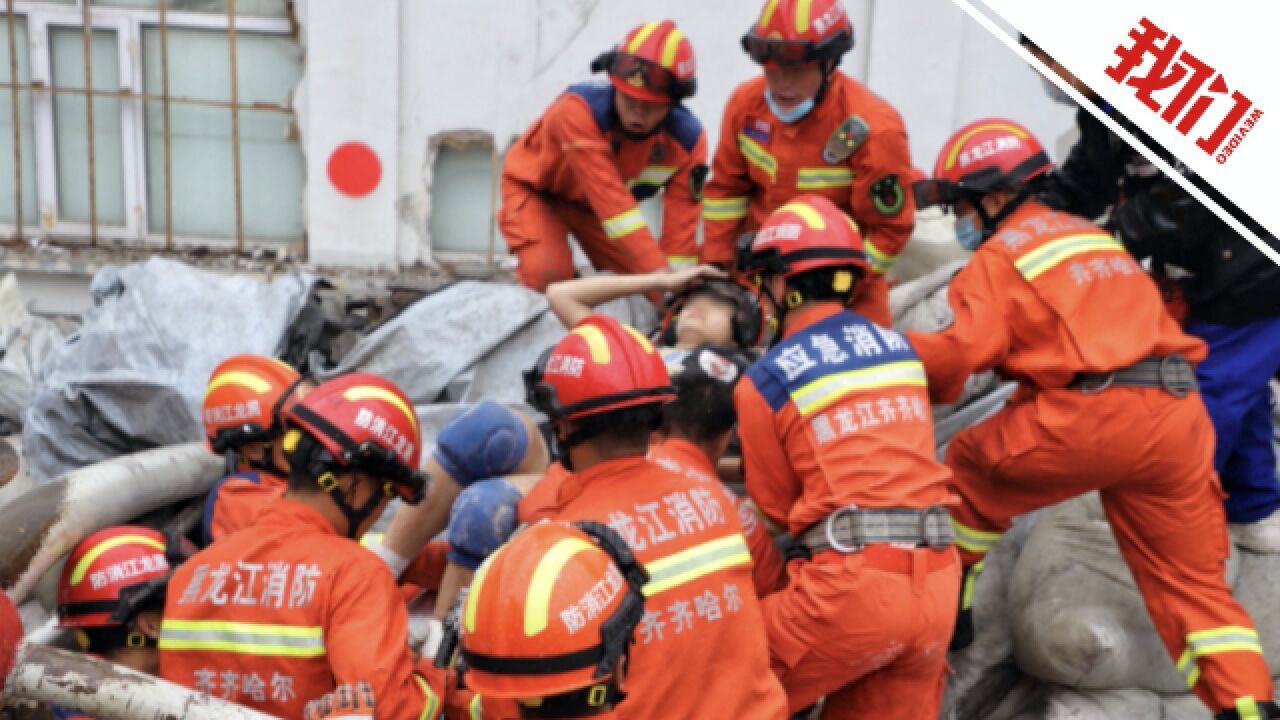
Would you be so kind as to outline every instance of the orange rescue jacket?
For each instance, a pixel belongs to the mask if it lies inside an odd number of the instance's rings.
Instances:
[[[815,193],[825,196],[859,223],[874,272],[885,273],[909,240],[914,227],[914,199],[910,190],[912,170],[906,132],[898,111],[859,82],[837,70],[831,77],[825,97],[807,116],[793,124],[784,124],[773,116],[764,97],[766,86],[763,76],[745,82],[736,89],[726,106],[703,209],[705,225],[700,261],[733,264],[737,239],[744,231],[756,231],[773,211],[798,195]],[[846,143],[844,149],[832,156],[828,144]],[[842,131],[847,139],[835,138]]]
[[[280,717],[301,718],[305,704],[340,685],[368,681],[376,694],[379,718],[437,718],[441,704],[436,693],[416,670],[407,641],[407,611],[386,564],[355,542],[339,536],[320,512],[293,500],[281,499],[265,507],[254,522],[254,531],[226,536],[179,566],[170,581],[160,639],[160,675],[167,680]]]
[[[616,709],[623,719],[694,718],[722,717],[740,720],[780,720],[788,716],[784,691],[771,670],[759,603],[752,590],[751,559],[741,526],[725,491],[717,484],[692,480],[638,456],[613,459],[565,476],[560,482],[554,519],[604,521],[623,536],[649,572],[645,614],[636,631],[626,685],[628,696]]]
[[[1165,308],[1156,285],[1114,237],[1082,218],[1054,211],[1031,199],[1016,210],[974,254],[968,265],[953,278],[947,298],[956,316],[952,325],[940,333],[907,333],[927,370],[931,395],[942,403],[956,400],[970,374],[994,368],[1002,377],[1019,382],[1024,390],[1066,387],[1079,372],[1105,372],[1129,366],[1148,356],[1180,353],[1195,363],[1208,354],[1204,342],[1184,334]]]
[[[707,176],[705,134],[697,118],[683,105],[674,105],[660,130],[641,141],[631,140],[620,132],[614,107],[612,86],[583,83],[569,87],[507,152],[503,168],[503,181],[520,183],[531,191],[588,207],[600,220],[606,236],[616,242],[655,242],[636,203],[664,190],[661,248],[671,262],[692,264],[698,254],[696,237],[703,185]]]
[[[757,515],[750,502],[737,496],[726,488],[724,494],[734,506],[748,544],[753,564],[753,582],[758,596],[763,597],[778,590],[786,583],[785,566],[781,553],[765,525]],[[647,458],[671,471],[701,483],[721,485],[715,470],[706,454],[689,441],[676,438],[670,438],[651,446]]]
[[[823,303],[788,315],[784,338],[750,368],[735,390],[746,487],[757,507],[773,522],[797,535],[835,510],[848,505],[870,508],[923,508],[952,501],[946,487],[951,472],[936,460],[932,415],[925,387],[925,373],[917,356],[902,334],[879,326],[833,303]]]
[[[270,473],[251,471],[241,471],[225,477],[219,481],[209,493],[206,500],[203,523],[203,541],[206,546],[215,540],[249,526],[264,506],[282,497],[287,489],[287,480]]]

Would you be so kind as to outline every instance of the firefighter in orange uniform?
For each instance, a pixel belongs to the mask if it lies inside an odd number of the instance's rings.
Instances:
[[[765,516],[791,533],[811,556],[788,564],[789,585],[762,601],[772,664],[786,690],[793,713],[826,696],[822,718],[936,719],[944,688],[947,642],[953,626],[961,573],[946,509],[948,470],[937,461],[923,366],[904,337],[844,307],[869,268],[860,233],[852,220],[823,196],[802,196],[775,211],[744,251],[738,265],[780,309],[782,338],[750,368],[735,392],[747,490]]]
[[[987,118],[963,127],[943,147],[931,180],[916,185],[917,201],[954,207],[958,240],[975,250],[971,262],[954,279],[948,292],[955,323],[938,334],[910,334],[928,373],[930,393],[939,402],[956,400],[969,373],[993,369],[1021,388],[997,415],[956,435],[946,453],[962,503],[952,518],[966,570],[966,598],[984,555],[1010,525],[1011,517],[1097,489],[1120,549],[1147,604],[1154,625],[1187,684],[1220,720],[1280,716],[1272,697],[1272,681],[1250,617],[1232,597],[1223,575],[1228,546],[1220,489],[1213,470],[1214,433],[1197,391],[1193,364],[1205,358],[1205,343],[1184,334],[1164,309],[1157,288],[1118,241],[1084,219],[1054,211],[1034,200],[1038,179],[1053,167],[1039,143],[1025,128],[1009,120]],[[972,638],[972,610],[965,608],[957,625],[957,646]]]
[[[386,564],[352,540],[367,530],[394,494],[413,505],[424,496],[425,477],[418,471],[420,430],[411,404],[399,389],[380,377],[355,373],[328,381],[282,412],[282,446],[292,469],[286,496],[264,507],[249,531],[227,536],[189,559],[172,578],[160,636],[160,671],[163,678],[281,717],[301,717],[306,701],[366,680],[376,695],[379,718],[437,718],[441,701],[424,679],[431,670],[417,671],[407,641],[407,611]]]
[[[233,356],[220,363],[211,374],[202,405],[202,416],[208,448],[227,458],[227,475],[216,484],[207,497],[203,525],[203,545],[248,525],[263,505],[283,496],[287,484],[288,466],[278,442],[281,434],[278,414],[283,405],[296,399],[310,383],[290,366],[271,357],[245,354]]]
[[[727,348],[704,345],[692,349],[675,360],[668,358],[666,364],[676,391],[676,399],[663,407],[664,418],[658,441],[651,445],[648,456],[650,460],[672,471],[702,483],[719,484],[716,467],[728,448],[736,420],[733,398],[734,388],[749,364],[744,353]],[[735,509],[743,528],[752,559],[753,583],[758,597],[768,595],[785,585],[784,560],[768,529],[749,500],[726,492]]]
[[[620,45],[593,61],[592,72],[606,71],[612,84],[576,84],[563,93],[506,153],[501,183],[503,205],[497,216],[510,251],[518,257],[517,275],[524,285],[538,291],[575,274],[567,234],[572,233],[594,266],[623,274],[643,273],[665,268],[668,264],[693,265],[697,257],[696,235],[703,186],[707,176],[705,136],[700,122],[681,102],[695,91],[695,62],[691,43],[670,20],[644,24],[631,31]],[[663,192],[662,242],[655,242],[636,202]]]
[[[662,408],[675,394],[660,356],[644,336],[606,316],[592,315],[583,320],[525,375],[531,404],[550,417],[566,473],[555,492],[553,520],[605,522],[624,538],[651,578],[645,588],[646,610],[636,632],[626,687],[629,696],[617,707],[620,718],[713,717],[777,720],[786,716],[786,702],[776,678],[770,672],[758,601],[753,592],[749,550],[733,508],[722,487],[676,474],[646,459],[650,435],[662,421]],[[561,616],[572,627],[584,627],[593,610],[588,605]]]
[[[485,561],[467,597],[462,653],[468,685],[483,696],[519,701],[520,718],[618,718],[614,708],[633,687],[625,681],[635,629],[645,614],[645,599],[642,589],[649,578],[621,537],[607,526],[588,522],[569,524],[546,521],[522,531]]]
[[[753,61],[763,66],[763,75],[738,86],[726,105],[704,206],[705,234],[700,261],[732,266],[739,237],[758,229],[773,211],[800,194],[821,194],[856,220],[862,230],[872,272],[862,279],[853,309],[886,328],[892,324],[884,275],[908,242],[914,227],[914,202],[906,189],[912,170],[905,128],[897,111],[856,80],[837,70],[843,55],[854,46],[854,31],[840,0],[768,0],[758,20],[741,42]]]

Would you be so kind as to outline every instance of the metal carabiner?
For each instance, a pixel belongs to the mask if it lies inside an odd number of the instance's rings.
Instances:
[[[838,541],[835,537],[834,526],[837,518],[843,514],[850,514],[851,520],[855,519],[858,509],[856,505],[851,504],[837,509],[827,517],[824,532],[826,541],[830,547],[842,553],[849,554],[861,551],[865,544],[845,544]]]

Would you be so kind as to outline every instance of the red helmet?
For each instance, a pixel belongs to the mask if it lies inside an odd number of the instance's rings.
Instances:
[[[752,276],[778,275],[790,277],[816,269],[843,267],[854,268],[865,275],[870,268],[861,233],[855,221],[825,198],[817,195],[801,195],[774,211],[754,236],[745,236],[738,252],[738,270]]]
[[[282,419],[287,431],[282,443],[291,465],[312,475],[327,492],[336,487],[335,472],[347,471],[363,473],[385,480],[384,490],[388,496],[396,494],[410,504],[419,502],[424,495],[426,478],[419,470],[421,437],[418,419],[411,403],[400,389],[382,377],[359,372],[342,375],[321,384],[296,403],[282,411]]]
[[[742,47],[755,63],[762,64],[796,65],[810,62],[831,62],[835,64],[855,45],[853,27],[840,0],[767,0],[758,20],[741,40]]]
[[[772,320],[765,311],[755,290],[739,278],[729,280],[707,279],[699,285],[685,289],[670,300],[662,321],[659,337],[662,345],[671,346],[676,345],[679,316],[685,304],[690,298],[700,294],[707,294],[732,305],[734,310],[731,320],[732,341],[740,348],[745,349],[767,344]]]
[[[620,691],[624,655],[644,611],[643,587],[650,578],[618,533],[601,524],[546,522],[531,526],[513,537],[478,569],[463,610],[462,656],[468,685],[481,694],[498,698],[539,699],[600,685],[601,690],[586,694],[583,699],[595,696],[602,705],[607,699],[610,686]]]
[[[591,64],[592,72],[608,71],[610,80],[617,90],[635,99],[652,102],[679,102],[696,92],[696,64],[691,43],[670,19],[642,24],[632,30],[617,47],[598,56]]]
[[[670,402],[675,395],[662,358],[650,341],[634,329],[608,316],[596,314],[585,318],[566,336],[548,351],[525,376],[527,396],[531,405],[552,418],[576,419],[613,410],[647,404]]]
[[[149,528],[134,526],[118,526],[96,532],[82,540],[71,552],[61,573],[56,596],[57,612],[60,628],[104,627],[122,625],[128,622],[145,602],[166,586],[170,573],[165,535]]]
[[[270,441],[279,435],[277,412],[302,378],[292,367],[274,358],[260,355],[245,354],[229,357],[214,369],[206,389],[202,405],[202,416],[207,444],[212,451],[220,454],[251,442]]]
[[[914,183],[917,206],[950,205],[961,199],[969,199],[1002,189],[1018,189],[1031,180],[1050,171],[1053,166],[1039,141],[1022,125],[1007,119],[991,118],[973,122],[959,130],[945,142],[934,169],[934,178]]]

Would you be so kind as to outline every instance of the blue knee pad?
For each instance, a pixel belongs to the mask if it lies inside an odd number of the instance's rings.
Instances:
[[[528,447],[529,438],[523,422],[514,412],[495,402],[485,401],[456,417],[440,431],[433,457],[464,488],[478,480],[508,474],[518,467]]]
[[[485,558],[505,542],[516,529],[517,503],[523,498],[521,492],[507,480],[499,477],[478,481],[463,490],[452,505],[447,533],[450,548],[446,556],[449,561],[472,570],[478,568]]]

